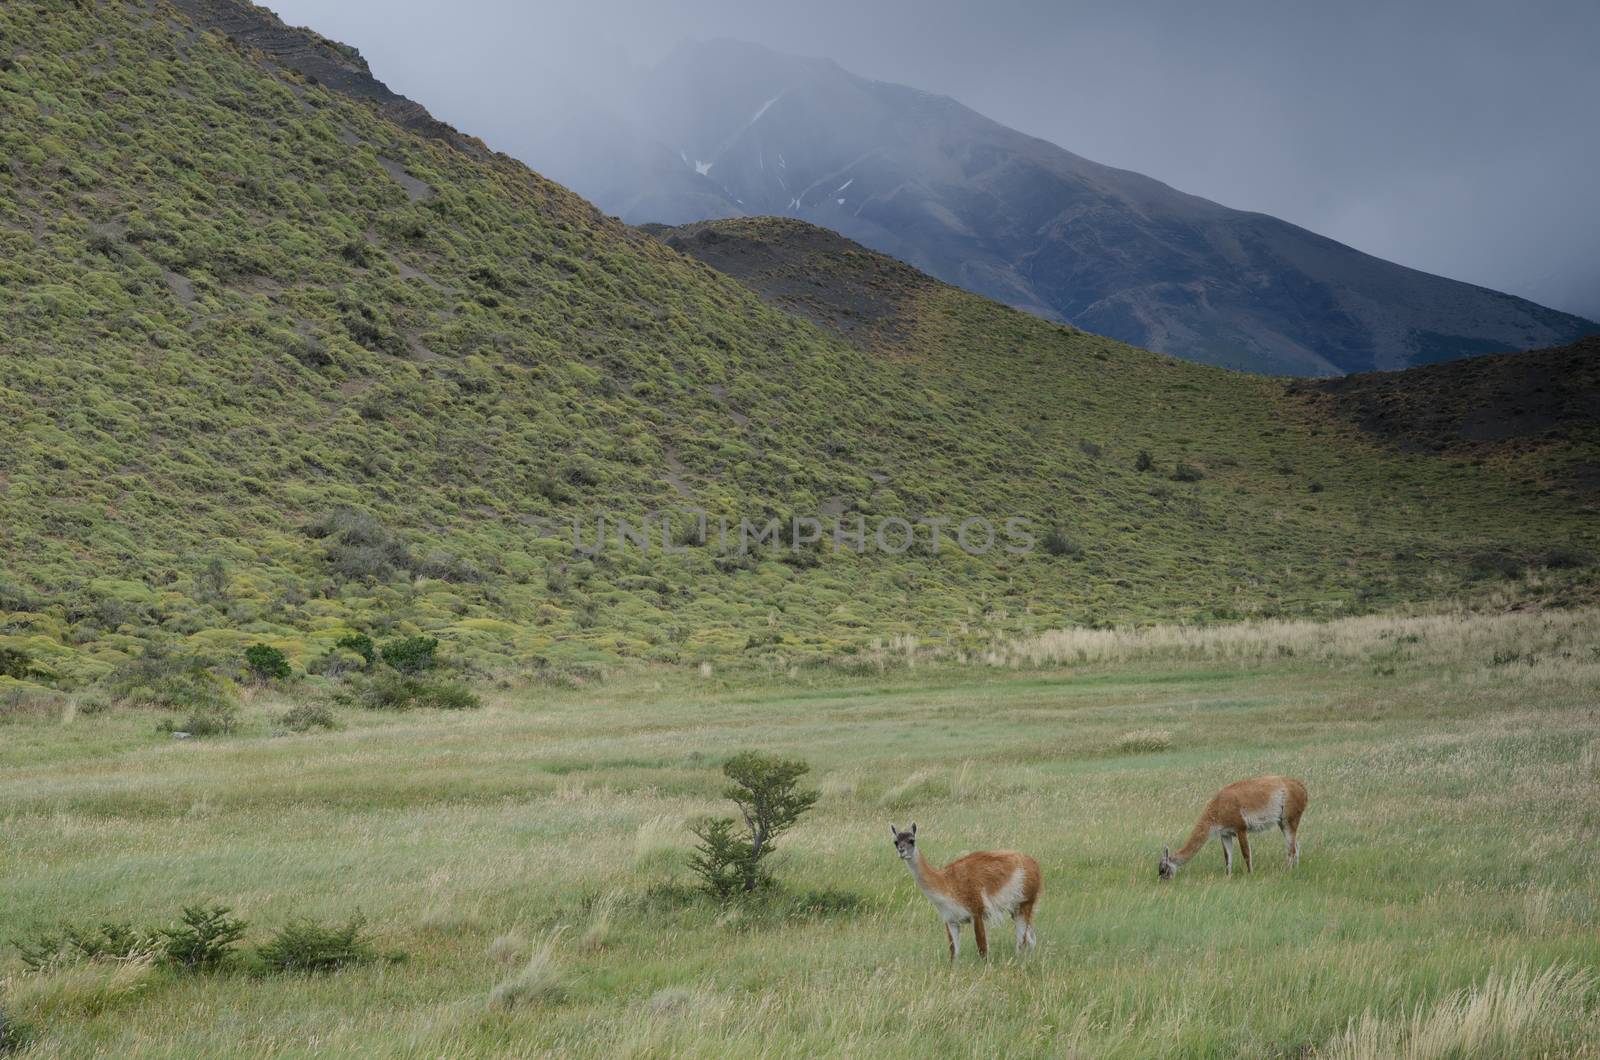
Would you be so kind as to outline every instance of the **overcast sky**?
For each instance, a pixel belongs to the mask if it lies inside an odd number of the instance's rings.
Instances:
[[[284,18],[360,48],[379,78],[453,124],[512,154],[530,123],[548,122],[586,95],[605,101],[622,72],[655,63],[680,40],[726,36],[835,60],[854,73],[950,95],[986,115],[1096,161],[1135,170],[1229,206],[1272,214],[1391,260],[1600,319],[1600,4],[1593,0],[1090,0],[809,0],[799,3],[721,0],[266,0]]]

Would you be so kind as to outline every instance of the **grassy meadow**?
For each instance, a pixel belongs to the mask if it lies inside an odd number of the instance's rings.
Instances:
[[[323,975],[178,972],[140,962],[87,962],[31,972],[10,945],[0,951],[0,1005],[32,1057],[296,1055],[855,1056],[1597,1056],[1600,1027],[1600,612],[1560,611],[1079,633],[998,644],[987,659],[928,662],[906,641],[857,661],[857,667],[762,672],[632,665],[578,687],[507,686],[476,711],[389,714],[343,709],[334,732],[278,734],[274,720],[303,689],[253,694],[234,736],[180,742],[157,730],[151,712],[120,707],[82,715],[71,698],[0,714],[0,938],[26,938],[61,921],[169,924],[184,903],[224,901],[248,922],[247,944],[298,916],[337,921],[363,911],[385,959]],[[747,747],[807,758],[821,801],[780,844],[779,890],[758,901],[722,908],[694,891],[684,860],[691,821],[724,809],[720,762]],[[969,930],[952,969],[938,918],[894,856],[885,823],[915,820],[927,857],[940,864],[972,848],[1013,847],[1035,854],[1045,871],[1037,953],[1017,959],[1008,926],[993,930],[991,961],[978,961]],[[1215,787],[1269,770],[1303,778],[1311,792],[1300,868],[1287,872],[1278,835],[1256,838],[1256,873],[1226,879],[1215,843],[1166,886],[1154,879],[1161,844],[1180,842]]]

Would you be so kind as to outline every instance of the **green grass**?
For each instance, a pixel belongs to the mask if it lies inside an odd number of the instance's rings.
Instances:
[[[0,556],[0,648],[26,654],[36,682],[71,688],[100,679],[157,640],[224,665],[263,642],[302,670],[350,633],[437,635],[450,657],[500,672],[567,660],[758,661],[775,669],[867,650],[873,638],[909,634],[954,653],[1058,625],[1345,614],[1421,600],[1592,597],[1596,568],[1538,570],[1553,547],[1600,556],[1595,519],[1545,480],[1550,451],[1478,462],[1386,451],[1351,428],[1318,419],[1279,382],[1195,366],[1052,325],[937,284],[911,285],[906,329],[888,354],[854,348],[593,208],[506,157],[480,159],[410,134],[362,106],[132,4],[8,3],[0,12],[0,38],[12,41],[0,93]],[[1025,516],[1082,547],[1064,555],[823,556],[813,567],[772,549],[741,565],[707,555],[585,558],[532,523],[695,506],[733,517],[814,513],[828,505],[881,517]],[[414,199],[387,172],[399,166],[434,192]],[[1587,434],[1554,444],[1572,461],[1595,448]],[[1180,461],[1204,471],[1196,483],[1168,479]],[[329,515],[345,505],[371,513],[375,522]],[[1134,470],[1141,449],[1153,454],[1156,471]]]
[[[627,1055],[1446,1056],[1595,1055],[1600,786],[1600,618],[1592,611],[1501,616],[1367,620],[1164,634],[1065,668],[894,661],[867,678],[820,668],[768,679],[636,665],[599,687],[511,687],[476,712],[341,713],[339,731],[273,736],[279,697],[253,697],[236,736],[178,743],[156,732],[148,712],[14,716],[0,732],[0,900],[7,935],[28,935],[62,920],[168,923],[183,903],[223,901],[249,922],[252,945],[301,916],[335,924],[364,912],[379,952],[406,956],[317,976],[185,975],[149,968],[87,966],[28,974],[12,950],[0,955],[0,1007],[35,1034],[32,1055],[525,1055]],[[761,905],[725,911],[685,891],[689,821],[720,808],[721,760],[747,747],[807,758],[822,801],[780,845],[782,893]],[[1018,962],[1004,928],[985,967],[967,934],[961,963],[948,967],[942,930],[888,843],[888,820],[915,821],[931,860],[1002,845],[1033,853],[1045,871],[1037,955]],[[1154,879],[1160,846],[1182,839],[1210,792],[1227,781],[1271,770],[1303,778],[1310,790],[1300,869],[1287,872],[1278,836],[1257,837],[1255,874],[1226,879],[1214,844],[1167,886]],[[1508,650],[1537,661],[1495,665]]]

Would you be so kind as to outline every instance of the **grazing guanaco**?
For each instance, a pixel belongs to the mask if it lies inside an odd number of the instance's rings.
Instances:
[[[1226,785],[1209,801],[1185,844],[1175,855],[1167,846],[1158,865],[1158,879],[1170,880],[1215,834],[1221,841],[1227,873],[1231,875],[1233,864],[1232,843],[1237,840],[1247,873],[1253,869],[1247,834],[1277,825],[1284,835],[1289,868],[1298,864],[1299,848],[1297,836],[1300,820],[1308,801],[1307,789],[1300,781],[1282,776],[1268,775]]]
[[[986,920],[1011,915],[1014,922],[1018,952],[1037,944],[1032,919],[1043,879],[1034,858],[1014,851],[991,851],[971,853],[954,861],[941,870],[933,868],[922,856],[916,845],[917,825],[912,823],[908,832],[889,824],[899,856],[906,863],[916,883],[935,908],[946,926],[951,961],[959,955],[961,923],[972,922],[979,956],[988,957]]]

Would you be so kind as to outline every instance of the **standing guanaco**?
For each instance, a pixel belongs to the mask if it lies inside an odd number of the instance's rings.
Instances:
[[[1214,835],[1220,837],[1227,873],[1231,875],[1233,864],[1232,842],[1237,839],[1247,873],[1253,869],[1247,834],[1274,826],[1279,827],[1285,837],[1288,866],[1292,868],[1298,863],[1299,847],[1297,836],[1300,820],[1308,801],[1307,789],[1301,781],[1277,775],[1269,775],[1230,784],[1224,787],[1209,801],[1185,844],[1175,855],[1167,846],[1158,865],[1158,879],[1170,880]]]
[[[935,908],[946,926],[952,962],[959,953],[961,923],[972,922],[979,956],[988,957],[986,920],[1012,915],[1015,927],[1016,944],[1019,951],[1038,945],[1032,922],[1042,880],[1038,864],[1032,857],[1013,851],[991,851],[971,853],[953,861],[942,870],[933,868],[922,856],[916,845],[917,825],[912,823],[908,832],[889,824],[899,856],[906,863],[916,883]]]

